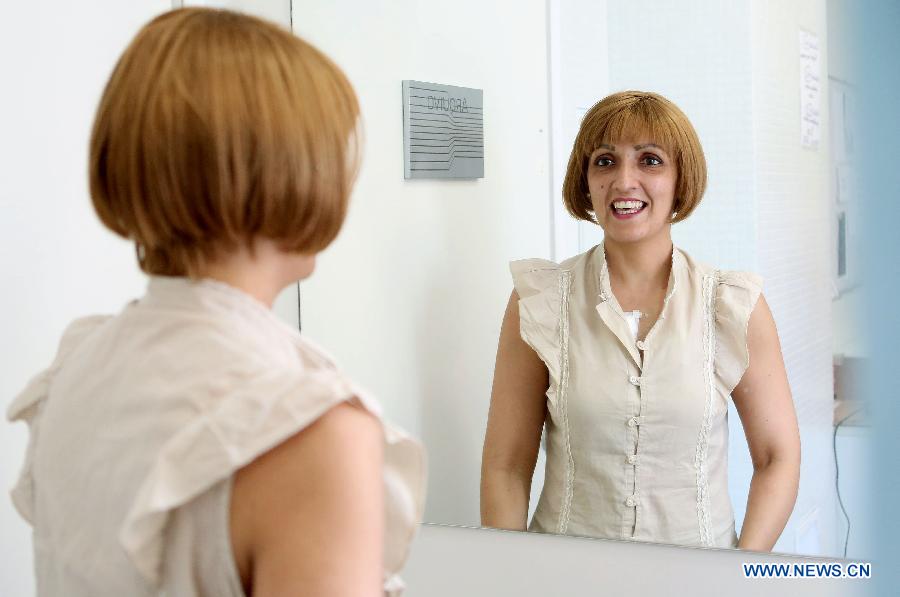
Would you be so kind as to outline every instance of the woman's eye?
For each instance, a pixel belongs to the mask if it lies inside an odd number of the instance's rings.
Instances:
[[[611,158],[603,156],[601,156],[595,160],[595,165],[603,167],[608,166],[612,164],[612,162]]]
[[[645,164],[654,166],[663,164],[662,162],[657,156],[649,155],[642,158]]]

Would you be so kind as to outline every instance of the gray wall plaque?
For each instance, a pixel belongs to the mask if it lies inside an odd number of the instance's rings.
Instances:
[[[402,81],[404,117],[404,166],[406,179],[471,179],[484,177],[484,146],[482,106],[483,90],[407,80]]]

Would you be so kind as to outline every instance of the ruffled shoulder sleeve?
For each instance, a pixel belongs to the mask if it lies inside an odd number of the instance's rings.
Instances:
[[[735,271],[719,271],[716,289],[715,305],[716,339],[715,370],[719,382],[728,396],[740,380],[749,365],[750,356],[747,341],[747,333],[750,316],[759,298],[762,287],[762,278],[755,273]]]
[[[380,418],[380,407],[369,395],[332,368],[315,368],[308,370],[263,372],[246,372],[224,397],[217,400],[214,410],[199,414],[162,446],[142,483],[120,531],[120,542],[138,571],[154,586],[160,585],[165,529],[171,513],[234,474],[241,468],[309,425],[338,403],[351,400]],[[422,447],[400,430],[383,422],[385,446],[384,476],[386,492],[385,588],[395,592],[402,586],[395,576],[406,559],[408,546],[422,517],[424,505],[425,465]]]
[[[40,414],[49,391],[52,379],[62,366],[65,360],[90,334],[107,320],[111,316],[92,316],[75,320],[65,330],[59,344],[56,355],[50,366],[34,376],[25,387],[14,399],[7,411],[7,418],[10,422],[23,421],[29,425],[29,441],[23,466],[18,480],[11,492],[12,501],[20,515],[31,524],[33,520],[33,512],[34,494],[32,472],[33,453],[39,431]]]
[[[384,586],[386,595],[393,597],[400,595],[405,587],[399,574],[408,557],[411,544],[419,525],[423,521],[426,486],[426,464],[424,450],[420,443],[398,428],[385,422],[384,476],[386,491],[386,519],[384,569]]]
[[[561,294],[560,283],[561,265],[554,262],[542,259],[526,259],[510,262],[510,269],[515,289],[519,297],[520,333],[522,338],[538,355],[547,367],[552,379],[558,380],[559,372],[559,326]]]

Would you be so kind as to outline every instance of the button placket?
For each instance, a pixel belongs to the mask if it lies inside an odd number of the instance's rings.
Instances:
[[[604,258],[600,271],[596,276],[598,304],[596,306],[596,310],[606,325],[624,347],[637,367],[641,368],[641,360],[640,353],[634,347],[634,340],[621,306],[616,299],[609,284],[608,271]]]
[[[634,536],[638,531],[639,489],[639,485],[637,465],[639,460],[638,456],[640,441],[640,428],[646,418],[642,414],[628,418],[626,424],[635,431],[630,447],[625,456],[626,462],[629,466],[628,475],[630,482],[630,493],[623,502],[627,508],[635,508],[631,511],[632,523],[630,535]],[[638,389],[638,404],[639,412],[643,413],[645,409],[644,383],[642,377],[637,375],[630,375],[628,379],[629,383]],[[640,348],[643,342],[636,345]]]
[[[628,434],[630,438],[625,447],[627,468],[625,477],[626,485],[624,488],[627,494],[624,498],[623,503],[627,509],[624,520],[629,521],[624,531],[626,532],[625,537],[633,536],[636,517],[636,513],[633,509],[635,505],[635,500],[633,496],[636,483],[636,470],[631,461],[633,454],[637,449],[638,441],[639,427],[641,420],[641,416],[632,416],[626,419],[626,425],[634,432]]]

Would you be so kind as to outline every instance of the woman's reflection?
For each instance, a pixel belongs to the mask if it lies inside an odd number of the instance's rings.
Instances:
[[[720,270],[698,262],[672,244],[671,225],[687,218],[698,207],[706,186],[706,163],[696,132],[681,110],[658,94],[632,91],[609,95],[585,115],[571,154],[563,190],[564,205],[575,218],[596,222],[604,231],[603,243],[560,264],[536,258],[511,263],[514,286],[501,329],[482,465],[481,514],[484,526],[525,530],[531,482],[544,424],[547,428],[547,462],[543,490],[528,530],[681,544],[771,550],[787,522],[797,496],[800,456],[799,432],[773,317],[760,291],[761,279],[753,273]],[[732,397],[746,432],[754,469],[741,537],[738,542],[727,484],[728,427],[726,410]]]

